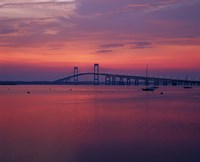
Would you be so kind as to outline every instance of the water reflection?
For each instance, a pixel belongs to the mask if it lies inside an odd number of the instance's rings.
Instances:
[[[57,161],[62,162],[103,162],[162,161],[170,162],[200,161],[200,156],[199,152],[200,148],[200,99],[199,101],[200,94],[199,87],[192,90],[186,90],[180,87],[163,87],[153,93],[142,92],[140,87],[121,87],[115,86],[111,87],[103,86],[82,86],[78,87],[70,86],[9,86],[11,87],[1,86],[0,92],[0,161],[11,162],[25,161],[34,162],[53,162]],[[162,90],[164,95],[159,95]],[[26,94],[28,90],[31,94]]]

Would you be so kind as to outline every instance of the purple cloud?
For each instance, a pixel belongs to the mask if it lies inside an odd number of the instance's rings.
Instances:
[[[41,44],[55,41],[58,42],[68,42],[72,40],[76,40],[83,41],[87,40],[93,42],[93,40],[97,40],[101,42],[96,48],[111,48],[126,47],[126,43],[120,43],[123,42],[129,42],[133,39],[135,48],[139,48],[150,47],[159,43],[168,45],[169,43],[174,44],[175,39],[180,38],[186,38],[184,39],[179,39],[179,44],[190,44],[194,41],[197,45],[200,41],[200,22],[198,21],[200,2],[196,0],[165,0],[161,1],[155,0],[151,1],[143,0],[134,0],[134,4],[132,0],[115,1],[111,0],[86,0],[82,2],[74,0],[67,1],[39,0],[33,2],[32,0],[27,1],[23,0],[2,0],[0,4],[3,9],[8,11],[11,6],[19,11],[11,13],[6,12],[2,13],[0,11],[0,18],[4,25],[0,26],[0,44],[7,44],[11,46],[36,46]],[[60,11],[49,16],[49,12],[37,16],[37,10],[43,10],[44,5],[46,9],[44,12],[51,10],[55,11],[60,10]],[[73,8],[72,14],[69,16],[68,12],[59,12],[62,11],[69,11],[64,8]],[[151,44],[144,44],[145,42],[139,44],[140,40],[151,40]],[[26,10],[32,14],[23,14],[27,17],[19,16]],[[10,36],[11,32],[16,33],[15,36]],[[38,9],[32,13],[31,8]],[[192,38],[188,38],[189,35]]]
[[[116,43],[112,43],[114,44],[104,44],[100,45],[100,48],[111,48],[124,47],[124,44]]]
[[[112,50],[100,50],[96,51],[96,53],[110,53],[114,51]]]
[[[132,46],[132,48],[139,48],[137,49],[142,48],[151,48],[152,46],[152,42],[145,41],[141,42],[131,42],[127,44],[131,44]]]
[[[1,0],[0,3],[0,18],[9,18],[13,19],[20,18],[41,18],[52,17],[63,16],[68,17],[72,14],[73,14],[76,8],[76,1],[74,0],[13,0]]]

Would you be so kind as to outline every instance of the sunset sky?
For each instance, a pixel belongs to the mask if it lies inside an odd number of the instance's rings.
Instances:
[[[151,75],[159,75],[177,77],[184,77],[187,75],[194,79],[200,79],[200,0],[0,0],[0,80],[55,80],[67,75],[71,74],[74,66],[79,66],[80,72],[91,71],[94,63],[99,63],[101,67],[101,72],[115,72],[139,74],[144,74],[146,64],[149,65]]]

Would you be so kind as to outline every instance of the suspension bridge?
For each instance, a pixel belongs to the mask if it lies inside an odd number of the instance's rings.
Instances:
[[[189,86],[200,86],[200,81],[184,79],[175,79],[171,78],[155,77],[143,76],[135,75],[117,74],[105,73],[100,72],[99,64],[94,64],[94,70],[91,72],[89,72],[79,73],[79,71],[78,67],[74,67],[73,75],[68,76],[58,80],[54,81],[54,84],[80,84],[79,78],[85,76],[88,78],[93,78],[92,83],[92,84],[97,85],[98,85],[101,83],[105,84],[106,85],[150,85],[150,84],[158,86],[159,85],[165,85],[163,86],[171,85],[176,86],[180,85]],[[101,76],[101,81],[100,79]],[[103,82],[102,80],[103,77]]]

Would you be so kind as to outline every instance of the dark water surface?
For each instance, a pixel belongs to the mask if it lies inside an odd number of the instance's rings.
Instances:
[[[200,87],[196,87],[192,89],[184,89],[181,87],[161,87],[154,92],[145,92],[141,91],[141,87],[129,86],[43,86],[0,86],[0,162],[152,162],[200,162]],[[164,92],[163,96],[159,92]],[[30,94],[26,93],[30,90]]]

